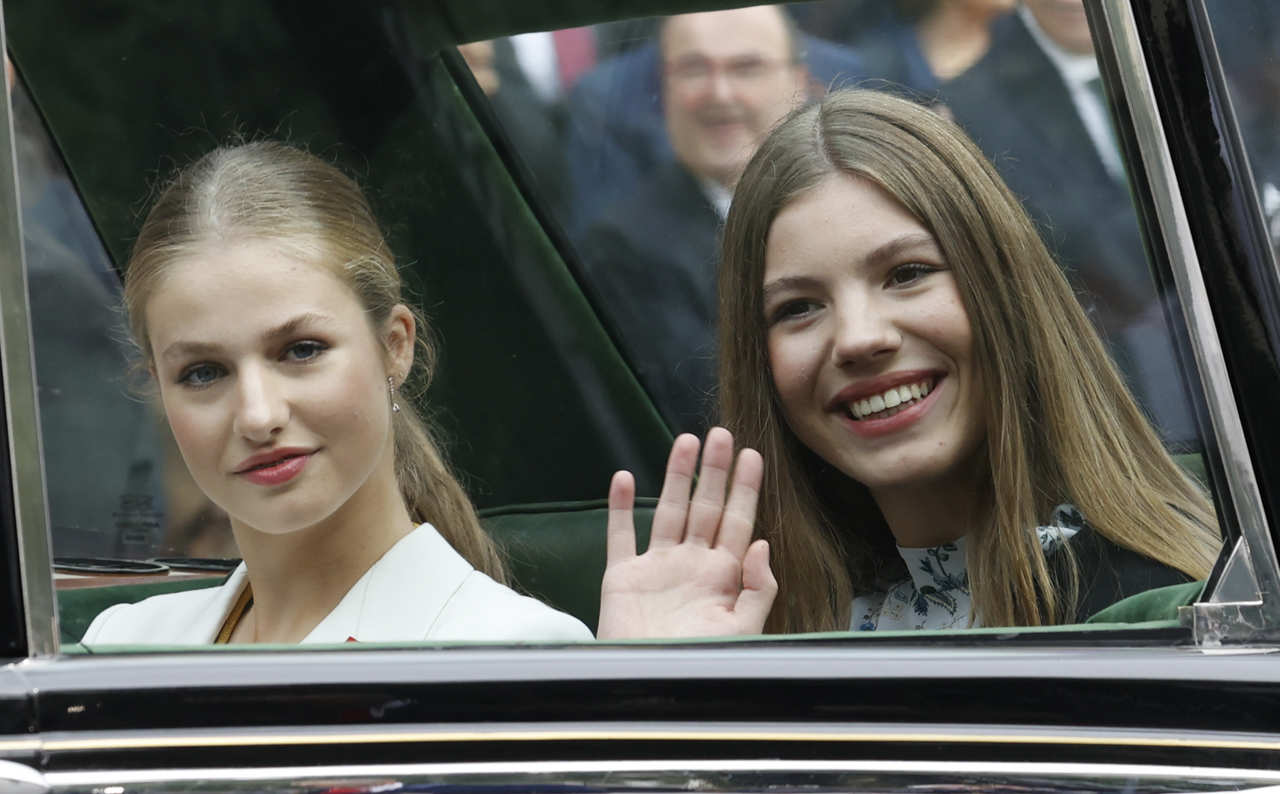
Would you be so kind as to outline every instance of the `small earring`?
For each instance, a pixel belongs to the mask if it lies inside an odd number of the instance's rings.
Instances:
[[[388,376],[387,380],[390,399],[393,413],[397,413],[401,410],[396,398],[396,390],[393,376]]]

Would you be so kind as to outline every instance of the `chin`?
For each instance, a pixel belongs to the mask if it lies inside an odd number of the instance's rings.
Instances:
[[[281,502],[277,505],[272,505],[270,509],[253,509],[227,512],[239,523],[260,533],[275,536],[287,535],[307,530],[321,523],[333,515],[338,510],[336,505],[311,505]]]

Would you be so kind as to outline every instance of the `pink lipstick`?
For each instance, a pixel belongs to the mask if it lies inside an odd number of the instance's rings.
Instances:
[[[265,486],[277,486],[290,481],[300,474],[308,463],[315,450],[291,448],[282,448],[247,458],[235,469],[234,473],[243,477],[254,484]]]

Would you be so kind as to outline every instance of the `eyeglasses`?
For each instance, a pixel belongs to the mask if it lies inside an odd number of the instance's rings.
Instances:
[[[721,71],[727,81],[737,86],[746,87],[767,80],[784,67],[791,65],[790,61],[782,59],[771,59],[758,56],[745,56],[716,60],[702,56],[689,56],[665,63],[665,72],[668,79],[679,88],[688,89],[705,87]]]

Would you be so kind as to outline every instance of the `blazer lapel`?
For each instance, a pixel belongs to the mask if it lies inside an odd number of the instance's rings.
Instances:
[[[453,595],[473,569],[439,534],[430,524],[423,524],[395,544],[353,586],[330,614],[304,639],[303,643],[384,642],[408,641],[427,638],[432,626]]]

